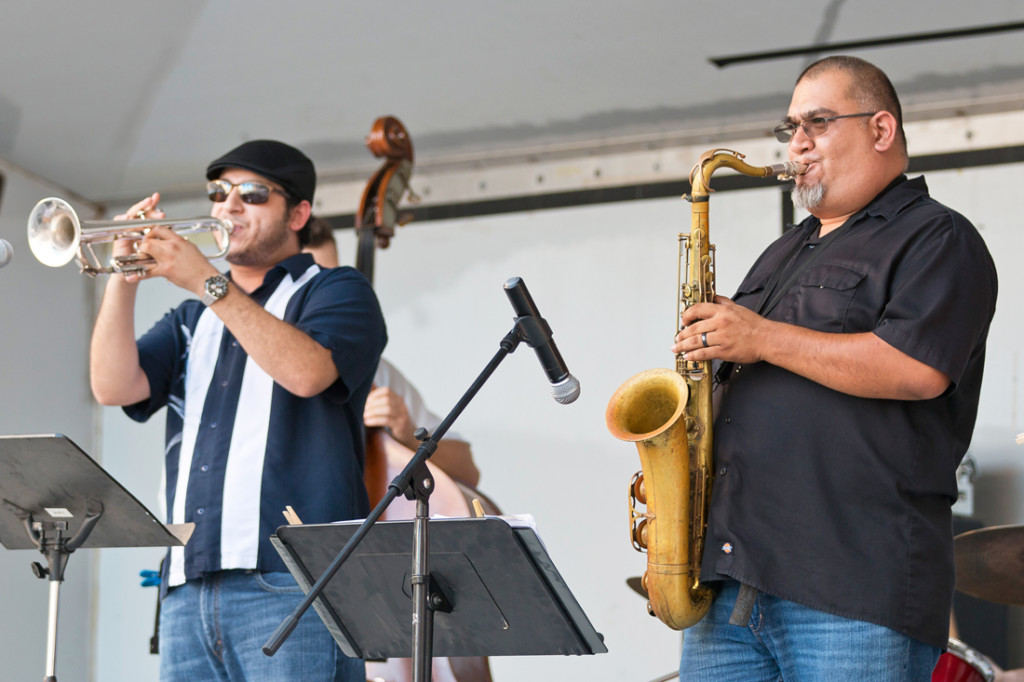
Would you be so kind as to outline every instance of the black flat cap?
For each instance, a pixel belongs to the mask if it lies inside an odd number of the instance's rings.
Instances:
[[[301,151],[287,144],[273,140],[253,140],[236,147],[211,163],[207,168],[206,177],[210,180],[218,178],[225,168],[234,167],[252,171],[280,184],[293,199],[308,201],[312,203],[316,185],[316,172],[313,162]]]

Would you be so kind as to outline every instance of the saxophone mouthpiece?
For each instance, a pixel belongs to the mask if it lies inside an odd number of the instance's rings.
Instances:
[[[791,180],[797,175],[801,175],[807,172],[808,166],[807,164],[796,162],[784,162],[786,163],[774,164],[771,166],[772,174],[777,176],[780,181],[786,181]]]

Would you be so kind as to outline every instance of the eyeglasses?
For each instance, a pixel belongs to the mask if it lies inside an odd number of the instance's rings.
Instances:
[[[828,124],[832,121],[845,118],[871,116],[875,115],[878,112],[866,112],[860,113],[827,117],[813,117],[798,123],[789,122],[780,124],[772,130],[779,142],[786,143],[790,141],[798,128],[802,128],[805,134],[809,137],[814,137],[822,134],[826,132],[828,128]]]
[[[256,205],[267,203],[272,192],[277,192],[287,197],[287,193],[282,190],[254,181],[246,181],[235,184],[223,179],[218,179],[207,182],[207,190],[208,198],[213,202],[218,203],[226,201],[232,189],[237,187],[243,203]]]

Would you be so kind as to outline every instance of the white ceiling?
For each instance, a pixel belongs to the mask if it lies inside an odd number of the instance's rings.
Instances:
[[[709,57],[1023,21],[1024,4],[1016,0],[823,0],[795,3],[785,0],[697,3],[680,0],[397,0],[387,3],[346,0],[113,0],[32,2],[0,0],[0,158],[88,200],[123,202],[158,189],[171,197],[198,191],[206,163],[243,140],[274,136],[308,151],[325,179],[352,179],[379,165],[362,144],[375,118],[389,113],[403,120],[415,143],[417,167],[436,168],[505,162],[587,150],[661,144],[771,126],[785,110],[794,78],[810,58],[796,57],[716,68]],[[1024,101],[1024,31],[851,51],[885,68],[905,100],[908,120],[963,110],[1020,109]]]

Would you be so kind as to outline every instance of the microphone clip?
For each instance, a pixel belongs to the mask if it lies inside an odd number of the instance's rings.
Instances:
[[[528,315],[515,318],[515,333],[519,340],[525,342],[530,348],[535,348],[549,344],[553,334],[550,327],[544,318],[532,315]]]

